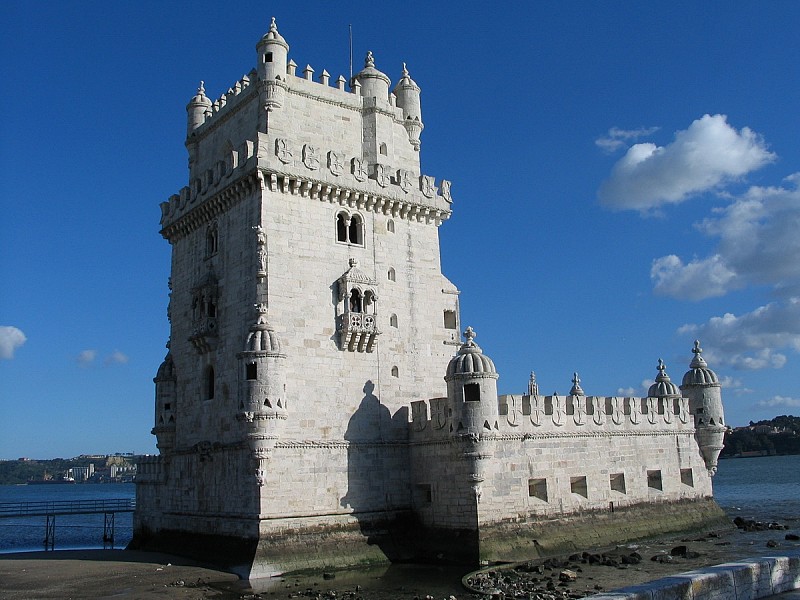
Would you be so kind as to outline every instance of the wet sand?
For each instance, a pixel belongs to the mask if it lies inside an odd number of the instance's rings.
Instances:
[[[291,576],[246,582],[238,581],[236,576],[169,555],[119,550],[77,550],[0,555],[0,599],[133,598],[221,599],[294,598],[385,600],[448,599],[452,596],[459,600],[483,597],[473,594],[461,585],[464,569],[448,567],[397,565],[313,575]],[[601,565],[573,555],[568,564],[517,571],[533,572],[542,583],[550,580],[561,595],[574,597],[623,587],[706,566],[757,556],[764,556],[799,547],[800,541],[785,540],[785,533],[800,534],[800,522],[785,522],[789,529],[748,532],[733,530],[714,537],[671,537],[601,550],[586,549],[593,552],[606,551],[610,556],[636,553],[643,558],[638,564]],[[676,556],[663,562],[652,561],[650,557],[669,554],[675,546],[686,546],[692,558]],[[512,569],[493,568],[495,578],[510,580],[516,577]],[[576,580],[562,585],[558,576],[563,568],[574,571]]]

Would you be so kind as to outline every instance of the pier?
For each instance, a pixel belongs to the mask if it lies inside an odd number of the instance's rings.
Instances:
[[[0,503],[0,518],[45,517],[45,535],[44,542],[45,550],[54,550],[55,541],[56,517],[66,515],[104,514],[103,540],[104,547],[114,546],[115,514],[125,512],[134,512],[136,505],[135,499],[95,499],[93,500],[41,501]]]

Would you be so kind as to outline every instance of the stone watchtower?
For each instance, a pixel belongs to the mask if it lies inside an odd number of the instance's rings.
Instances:
[[[407,408],[410,402],[445,395],[443,374],[458,343],[458,291],[440,272],[438,228],[451,214],[450,182],[427,175],[420,166],[421,91],[403,64],[394,92],[371,52],[350,82],[308,65],[299,71],[274,21],[256,45],[256,67],[215,100],[208,98],[203,81],[187,106],[188,184],[161,206],[161,233],[171,246],[169,351],[157,374],[154,434],[160,454],[140,463],[133,546],[170,551],[214,560],[251,577],[314,565],[355,564],[382,552],[365,542],[411,507]]]

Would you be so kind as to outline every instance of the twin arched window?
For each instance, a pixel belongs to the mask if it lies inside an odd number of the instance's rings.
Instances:
[[[338,242],[346,243],[363,246],[364,244],[364,222],[362,218],[359,214],[349,214],[345,211],[340,211],[336,216],[336,238]]]

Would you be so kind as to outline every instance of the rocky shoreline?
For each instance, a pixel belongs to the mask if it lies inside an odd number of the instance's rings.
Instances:
[[[532,600],[563,600],[584,597],[712,565],[768,554],[776,549],[800,548],[800,520],[788,520],[783,523],[764,523],[737,518],[738,529],[687,538],[663,538],[566,556],[506,565],[495,565],[467,575],[453,567],[399,565],[243,582],[231,574],[218,571],[172,556],[129,551],[63,551],[0,555],[0,598],[101,598],[105,597],[243,600],[286,598],[325,600],[464,600],[483,598],[522,598]]]

